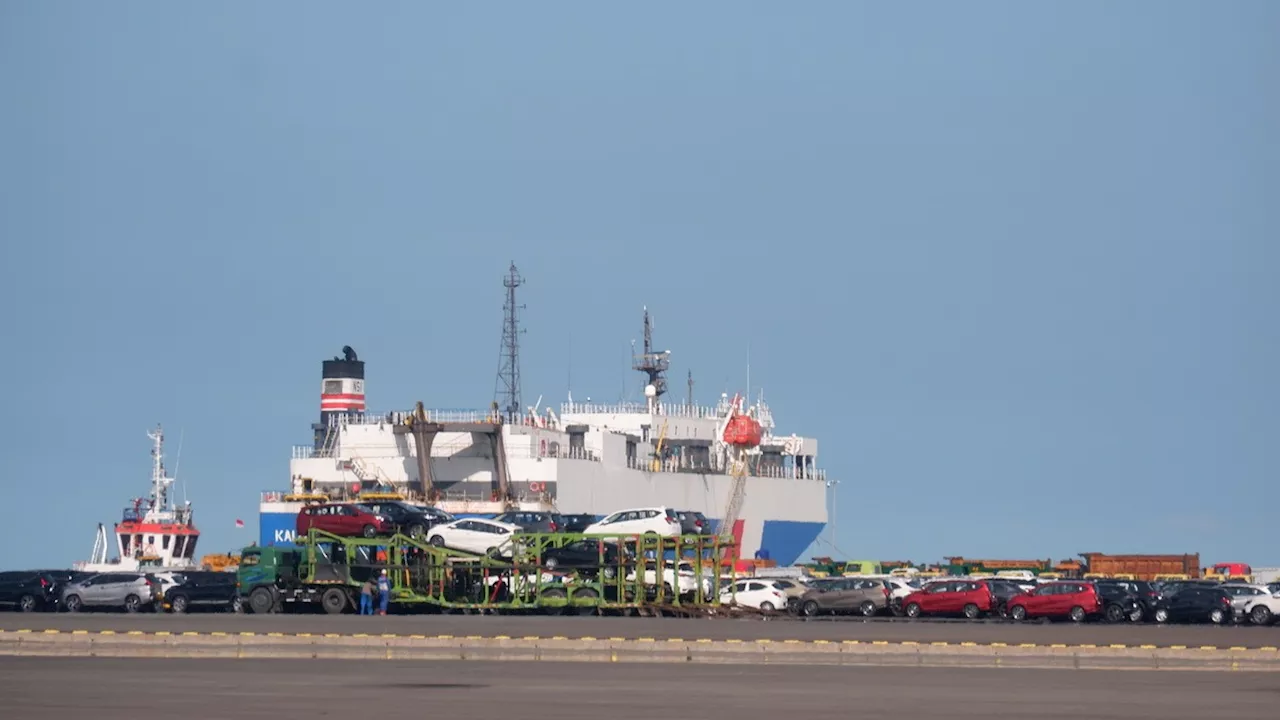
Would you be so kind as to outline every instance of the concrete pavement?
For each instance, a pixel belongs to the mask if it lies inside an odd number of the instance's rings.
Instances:
[[[1280,626],[1139,625],[933,622],[880,622],[777,619],[704,619],[518,616],[420,615],[375,617],[311,615],[149,614],[40,614],[0,616],[0,630],[102,631],[268,633],[407,635],[467,637],[626,638],[730,640],[905,642],[989,643],[1050,645],[1110,645],[1174,647],[1280,647]]]
[[[954,668],[873,668],[525,663],[447,662],[360,662],[316,660],[298,663],[263,660],[133,660],[127,663],[102,659],[0,658],[0,694],[5,720],[90,716],[97,720],[124,720],[165,715],[229,718],[422,716],[492,717],[500,706],[523,708],[537,716],[576,720],[605,717],[615,720],[643,720],[672,715],[750,720],[781,717],[862,717],[1033,718],[1040,720],[1201,720],[1205,718],[1274,719],[1280,691],[1280,675],[1254,673],[1017,671],[1004,673]]]

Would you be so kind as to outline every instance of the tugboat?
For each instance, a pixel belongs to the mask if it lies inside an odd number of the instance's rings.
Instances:
[[[141,572],[190,571],[200,568],[194,559],[199,532],[193,524],[191,502],[176,507],[170,500],[169,489],[175,480],[166,474],[163,457],[164,434],[159,424],[156,429],[147,433],[152,442],[153,467],[150,493],[147,498],[135,498],[123,511],[121,521],[115,525],[117,558],[107,560],[107,532],[104,524],[99,524],[90,561],[74,563],[74,569],[89,572]]]

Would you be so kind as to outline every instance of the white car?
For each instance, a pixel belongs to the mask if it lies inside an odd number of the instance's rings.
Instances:
[[[1233,615],[1237,618],[1247,617],[1255,600],[1271,597],[1271,593],[1266,586],[1237,583],[1222,584],[1219,588],[1231,595]]]
[[[764,579],[749,579],[737,581],[720,594],[720,603],[724,605],[734,604],[746,607],[752,607],[767,613],[786,609],[788,598],[786,592],[777,585],[775,581]]]
[[[466,518],[431,527],[429,543],[438,547],[446,547],[478,554],[485,554],[500,550],[510,546],[512,536],[522,530],[520,526],[499,521],[479,518]]]
[[[1274,587],[1268,586],[1265,593],[1249,595],[1247,601],[1242,609],[1243,615],[1255,624],[1262,625],[1271,625],[1280,615],[1280,586]]]
[[[681,524],[676,512],[666,506],[623,510],[611,514],[583,529],[584,534],[632,535],[653,534],[668,537],[675,537],[681,535]]]
[[[691,562],[681,561],[676,568],[674,563],[669,560],[663,562],[663,576],[662,581],[668,588],[672,588],[681,596],[695,595],[701,586],[703,596],[710,596],[713,592],[713,576],[709,570],[697,571]],[[656,587],[658,583],[656,571],[651,561],[646,563],[643,580],[644,584],[651,587]],[[638,574],[634,571],[627,576],[627,581],[635,581]]]

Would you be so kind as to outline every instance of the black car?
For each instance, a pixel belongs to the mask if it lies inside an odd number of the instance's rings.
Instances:
[[[1023,593],[1024,589],[1015,581],[998,578],[994,579],[987,579],[986,582],[995,600],[995,606],[992,613],[1003,618],[1006,614],[1007,603],[1014,597]]]
[[[579,540],[557,548],[546,548],[542,554],[542,565],[549,570],[577,570],[584,575],[594,575],[598,569],[603,568],[604,579],[613,579],[620,565],[625,565],[629,572],[634,563],[630,552],[626,552],[626,560],[631,562],[623,562],[623,555],[616,544],[598,540]]]
[[[681,524],[681,535],[710,535],[712,531],[710,523],[702,512],[692,511],[679,510],[675,512]]]
[[[453,521],[454,517],[448,513],[435,508],[418,506],[398,501],[388,501],[386,502],[368,502],[356,504],[363,510],[386,517],[396,526],[397,531],[416,539],[426,538],[427,531],[436,525]]]
[[[590,525],[597,521],[598,517],[593,514],[568,514],[560,516],[564,523],[563,531],[569,533],[581,533]]]
[[[240,611],[240,601],[236,585],[236,574],[229,572],[183,572],[178,582],[164,594],[163,604],[174,613],[183,613],[199,609],[210,609],[236,612]]]
[[[1107,622],[1115,623],[1128,622],[1140,622],[1145,614],[1144,607],[1136,594],[1124,585],[1113,583],[1106,583],[1096,582],[1095,588],[1103,603],[1103,615]]]
[[[1150,620],[1154,617],[1155,607],[1163,595],[1158,586],[1152,582],[1139,580],[1099,579],[1094,584],[1103,592],[1112,592],[1111,588],[1119,588],[1133,596],[1141,610],[1141,615],[1136,620],[1131,617],[1132,621]]]
[[[1154,615],[1156,621],[1160,623],[1173,622],[1211,622],[1215,624],[1223,624],[1233,619],[1232,598],[1227,592],[1216,586],[1187,586],[1157,602]]]
[[[22,612],[29,612],[55,609],[59,590],[57,580],[49,574],[39,571],[0,571],[0,606],[9,607]]]

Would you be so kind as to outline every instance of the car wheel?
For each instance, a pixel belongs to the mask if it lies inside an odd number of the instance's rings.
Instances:
[[[232,600],[229,607],[229,612],[237,614],[243,614],[246,610],[243,597],[237,595]]]
[[[438,535],[433,535],[429,540],[429,544],[435,547],[444,547],[444,540],[442,536]]]
[[[415,523],[411,525],[407,528],[407,532],[408,536],[416,540],[420,540],[426,531],[423,525]]]
[[[74,613],[80,612],[83,608],[82,599],[77,594],[67,595],[63,603],[67,612]]]
[[[877,611],[875,604],[869,600],[863,602],[860,606],[860,612],[865,617],[871,617],[875,615]]]
[[[817,602],[813,600],[810,600],[803,603],[801,610],[803,615],[811,618],[819,614],[819,606]]]
[[[979,607],[971,603],[964,606],[963,611],[964,617],[968,619],[977,619],[980,614]]]
[[[1129,622],[1134,623],[1140,623],[1144,618],[1145,613],[1142,606],[1136,606],[1129,612],[1128,617]]]
[[[552,571],[558,566],[558,562],[556,558],[552,557],[544,559],[544,566],[547,571]]]
[[[759,608],[763,613],[768,614],[772,614],[775,610],[775,606],[770,602],[763,602]]]
[[[38,606],[38,603],[35,597],[31,595],[24,595],[19,598],[17,605],[17,609],[21,612],[32,612],[36,610]]]
[[[1154,619],[1157,623],[1167,623],[1169,620],[1169,611],[1164,608],[1159,608],[1155,610]]]
[[[1017,622],[1022,622],[1026,620],[1027,616],[1027,612],[1025,607],[1021,605],[1016,605],[1009,610],[1009,614],[1012,619]]]
[[[175,596],[177,597],[172,598],[170,604],[172,612],[176,614],[181,614],[186,612],[188,605],[188,601],[186,597],[182,595]]]
[[[1087,617],[1086,611],[1081,606],[1076,606],[1071,609],[1069,615],[1072,622],[1079,623],[1084,622]]]
[[[910,603],[905,608],[907,617],[912,618],[919,618],[923,612],[918,603]]]
[[[1119,623],[1127,619],[1123,608],[1118,605],[1112,604],[1106,606],[1105,614],[1106,620],[1111,623]]]
[[[364,538],[372,538],[376,536],[377,532],[375,527],[371,524],[366,524],[362,529],[362,534]]]
[[[141,599],[136,595],[130,594],[125,599],[124,606],[127,613],[134,613],[138,612],[141,606]]]
[[[1221,624],[1226,620],[1226,615],[1223,610],[1216,608],[1209,613],[1209,620],[1215,624]]]
[[[1250,611],[1250,619],[1254,624],[1261,625],[1268,625],[1273,621],[1272,613],[1268,607],[1263,605],[1257,605]]]

